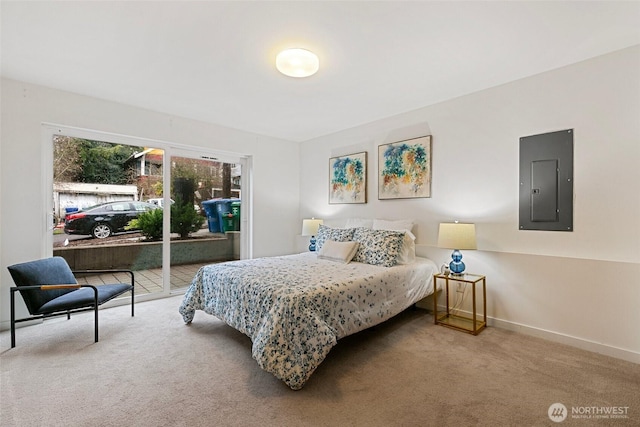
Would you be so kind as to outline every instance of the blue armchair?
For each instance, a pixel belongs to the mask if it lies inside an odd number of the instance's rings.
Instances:
[[[72,271],[64,258],[60,257],[54,257],[12,265],[8,269],[17,287],[10,287],[11,331],[11,348],[15,347],[15,323],[67,314],[69,320],[71,313],[94,310],[95,342],[98,342],[98,307],[108,301],[129,291],[131,292],[131,316],[134,316],[134,273],[130,270],[98,270]],[[130,284],[124,283],[108,284],[96,286],[78,284],[74,274],[85,273],[116,273],[114,272],[128,273],[130,277]],[[20,293],[31,316],[26,318],[15,319],[15,295],[16,291]]]

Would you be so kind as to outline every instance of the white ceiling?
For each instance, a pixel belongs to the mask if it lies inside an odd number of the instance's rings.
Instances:
[[[293,141],[303,141],[529,76],[640,43],[640,2],[515,1],[509,2],[363,2],[281,2],[147,1],[19,2],[1,1],[1,73],[5,77]],[[279,50],[288,47],[301,47],[314,51],[320,58],[320,72],[307,79],[286,78],[275,70],[274,59]]]

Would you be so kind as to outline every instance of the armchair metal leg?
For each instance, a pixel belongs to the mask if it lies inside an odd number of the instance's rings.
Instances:
[[[98,340],[98,305],[96,304],[94,312],[95,312],[95,318],[94,322],[95,326],[95,341],[97,344]]]
[[[134,317],[134,311],[135,291],[135,283],[134,272],[132,271],[128,271],[126,272],[130,275],[131,285],[131,316]]]
[[[98,300],[98,291],[96,287],[94,286],[90,286],[94,291],[94,314],[95,320],[94,318],[95,332],[95,341],[97,344],[98,340],[98,307],[99,309]]]
[[[16,346],[15,337],[15,293],[12,289],[10,293],[11,294],[10,303],[10,312],[11,320],[10,318],[11,328],[11,348],[14,348]]]

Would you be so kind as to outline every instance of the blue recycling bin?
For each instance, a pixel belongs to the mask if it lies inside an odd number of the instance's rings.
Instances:
[[[79,210],[79,208],[77,207],[65,207],[64,219],[66,216],[72,213],[78,212]]]
[[[239,231],[240,199],[212,199],[214,200],[203,201],[202,205],[208,220],[209,231],[213,233],[219,233],[229,231]]]
[[[213,233],[217,233],[221,232],[221,224],[218,212],[216,206],[219,200],[209,200],[202,202],[202,206],[205,211],[206,216],[207,216],[209,232]]]
[[[220,230],[221,232],[230,231],[231,226],[228,225],[228,223],[231,218],[228,217],[231,212],[231,207],[232,199],[219,199],[216,204],[216,208],[218,216]]]

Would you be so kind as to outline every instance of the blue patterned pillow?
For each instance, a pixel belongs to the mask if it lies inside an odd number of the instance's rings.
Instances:
[[[406,234],[402,231],[374,230],[363,228],[356,228],[353,236],[353,240],[359,242],[359,248],[353,260],[354,261],[380,266],[389,267],[396,265],[398,257],[402,249],[404,236]]]
[[[354,240],[353,239],[355,228],[344,229],[332,228],[324,225],[320,225],[318,231],[316,238],[316,251],[319,252],[326,240],[332,240],[338,242],[342,242]]]

